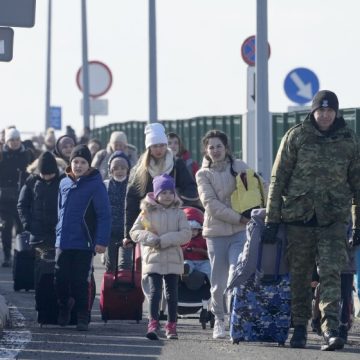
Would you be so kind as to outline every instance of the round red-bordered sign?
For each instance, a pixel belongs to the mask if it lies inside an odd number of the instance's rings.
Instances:
[[[108,66],[102,62],[94,60],[88,62],[89,79],[89,95],[94,98],[100,97],[101,96],[108,92],[111,87],[112,83],[112,74]],[[83,84],[82,67],[80,67],[77,73],[76,78],[77,85],[80,90],[83,91]]]
[[[255,38],[256,38],[253,34],[253,36],[248,37],[243,43],[241,47],[241,54],[244,61],[250,66],[255,66],[255,55],[256,49]],[[269,59],[271,53],[270,44],[268,44],[268,57]]]

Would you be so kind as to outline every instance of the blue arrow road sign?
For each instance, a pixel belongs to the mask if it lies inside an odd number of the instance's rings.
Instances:
[[[294,102],[303,105],[311,101],[314,95],[318,92],[319,88],[319,81],[317,77],[314,72],[306,68],[296,68],[289,72],[285,79],[284,84],[284,90],[288,98]]]
[[[62,126],[61,121],[61,107],[50,106],[50,127],[54,128],[56,130],[61,130]]]

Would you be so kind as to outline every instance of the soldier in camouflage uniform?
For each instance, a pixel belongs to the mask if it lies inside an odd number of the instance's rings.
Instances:
[[[355,134],[346,124],[343,118],[338,116],[338,98],[333,92],[325,90],[317,93],[312,102],[311,112],[303,122],[293,127],[284,135],[273,166],[267,205],[266,226],[262,238],[262,242],[275,242],[277,229],[281,222],[287,224],[288,244],[288,255],[291,278],[292,312],[294,333],[289,345],[295,348],[302,348],[306,346],[308,320],[311,316],[311,291],[310,286],[312,270],[317,258],[321,278],[320,301],[320,308],[322,315],[322,322],[321,326],[325,342],[323,350],[343,349],[344,341],[338,335],[337,331],[339,323],[340,273],[347,260],[346,245],[346,228],[344,224],[349,222],[351,208],[353,216],[353,244],[358,245],[360,238],[360,166],[359,143]]]

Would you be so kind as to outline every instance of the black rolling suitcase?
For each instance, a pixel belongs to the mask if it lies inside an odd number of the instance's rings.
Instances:
[[[16,292],[24,288],[26,291],[34,289],[34,272],[35,252],[29,244],[30,233],[24,232],[17,235],[15,242],[14,254],[13,261],[13,287]]]
[[[51,260],[39,259],[36,264],[35,276],[36,280],[35,291],[35,299],[37,315],[37,322],[41,325],[56,325],[58,316],[58,306],[54,283],[54,278],[55,260]],[[94,276],[92,273],[89,289],[91,295],[90,298],[89,310],[91,311],[96,292],[96,288]],[[76,304],[72,311],[70,323],[69,325],[77,325]]]

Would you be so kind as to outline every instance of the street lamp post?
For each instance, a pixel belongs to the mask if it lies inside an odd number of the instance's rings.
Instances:
[[[50,118],[51,84],[51,38],[52,16],[52,0],[48,0],[48,21],[47,44],[47,61],[46,84],[46,93],[45,116],[45,132],[48,127],[50,127]]]
[[[157,66],[156,43],[156,7],[155,0],[149,0],[149,122],[158,122],[157,101]]]
[[[86,127],[90,127],[90,115],[89,92],[89,82],[88,59],[87,35],[86,7],[86,0],[82,0],[81,12],[82,24],[82,65],[83,87],[83,124],[84,128]]]

